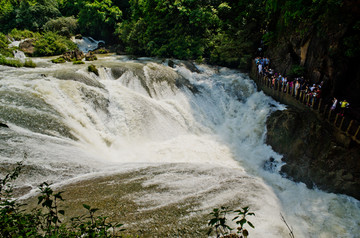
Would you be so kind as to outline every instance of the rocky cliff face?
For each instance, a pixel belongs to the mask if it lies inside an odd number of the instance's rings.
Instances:
[[[360,62],[360,55],[347,56],[348,52],[347,43],[355,35],[359,32],[354,30],[357,23],[355,21],[344,24],[336,24],[329,26],[324,26],[321,32],[314,27],[308,30],[306,34],[300,34],[296,32],[289,32],[276,41],[276,44],[269,47],[266,53],[271,59],[271,67],[276,69],[276,71],[286,75],[290,74],[293,66],[303,66],[305,70],[304,76],[312,83],[317,83],[324,82],[323,93],[323,97],[329,100],[334,96],[341,99],[346,99],[351,102],[353,117],[360,119]]]
[[[286,164],[282,167],[281,172],[286,176],[298,182],[302,182],[311,188],[316,187],[323,190],[331,192],[346,194],[354,197],[360,200],[360,145],[354,142],[346,146],[342,144],[338,138],[336,138],[334,130],[327,122],[321,121],[310,111],[300,111],[297,109],[289,109],[284,111],[278,111],[274,113],[268,118],[267,125],[267,144],[271,145],[275,151],[284,155],[283,160]]]

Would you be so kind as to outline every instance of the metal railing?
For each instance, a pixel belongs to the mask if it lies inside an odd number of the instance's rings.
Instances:
[[[320,115],[322,119],[326,120],[335,127],[356,142],[360,144],[360,123],[356,120],[351,119],[341,115],[337,113],[330,109],[331,105],[323,103],[322,98],[312,97],[303,90],[298,90],[295,95],[295,85],[292,87],[289,86],[289,83],[285,84],[276,84],[274,85],[269,77],[261,75],[257,72],[255,67],[252,74],[257,76],[255,78],[259,86],[265,87],[267,88],[266,93],[275,98],[279,98],[286,97],[287,102],[288,101],[294,100],[303,105],[301,107],[305,107],[311,110]]]

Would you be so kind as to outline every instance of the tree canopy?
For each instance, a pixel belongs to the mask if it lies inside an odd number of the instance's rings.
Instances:
[[[303,35],[316,31],[322,33],[344,24],[351,29],[335,52],[350,57],[355,57],[360,51],[358,44],[360,37],[360,20],[352,10],[356,9],[351,1],[331,0],[296,0],[292,1],[278,0],[241,0],[237,1],[223,0],[0,0],[0,32],[6,34],[14,28],[36,31],[54,31],[61,35],[68,36],[79,33],[120,45],[127,54],[133,54],[149,56],[172,57],[183,59],[206,59],[210,62],[234,67],[247,68],[261,42],[269,45],[275,44],[281,36],[292,32]]]

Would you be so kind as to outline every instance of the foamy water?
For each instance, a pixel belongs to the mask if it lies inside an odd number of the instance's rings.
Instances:
[[[237,201],[245,206],[249,205],[256,216],[250,218],[255,227],[250,233],[252,237],[288,237],[288,232],[280,217],[281,212],[294,230],[295,237],[359,237],[360,208],[359,201],[347,196],[306,189],[305,185],[284,179],[277,173],[264,170],[264,162],[272,157],[281,164],[281,156],[264,143],[266,118],[274,110],[281,110],[285,108],[255,89],[254,83],[244,74],[224,68],[217,69],[204,65],[197,65],[202,73],[194,73],[183,67],[169,68],[165,64],[147,59],[132,61],[110,55],[95,62],[100,72],[100,77],[86,71],[86,65],[52,65],[40,59],[42,67],[33,69],[15,69],[0,65],[0,120],[8,124],[10,129],[1,129],[0,162],[4,165],[22,160],[24,153],[28,155],[24,163],[29,167],[26,176],[20,177],[18,183],[33,187],[45,180],[65,184],[80,178],[88,178],[93,175],[114,173],[149,168],[149,175],[144,186],[156,185],[166,188],[166,192],[149,194],[135,198],[137,203],[150,203],[157,207],[172,203],[179,203],[191,197],[200,201],[199,210],[211,212],[212,208]],[[180,86],[175,83],[181,76],[197,89],[195,93],[185,86]],[[117,67],[123,72],[118,75],[111,72]]]

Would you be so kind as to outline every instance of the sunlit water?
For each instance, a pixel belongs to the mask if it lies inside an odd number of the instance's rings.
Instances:
[[[264,143],[266,119],[273,110],[284,110],[284,107],[258,91],[248,76],[233,70],[199,65],[200,73],[194,73],[179,64],[174,68],[167,67],[167,63],[148,59],[130,60],[125,57],[106,56],[93,63],[99,70],[99,77],[87,71],[87,65],[73,65],[69,63],[58,65],[51,64],[48,59],[34,59],[39,67],[32,69],[0,66],[0,122],[6,123],[10,128],[0,128],[0,162],[4,168],[26,157],[24,175],[17,180],[18,185],[34,188],[43,181],[64,184],[72,182],[77,178],[128,171],[151,166],[157,171],[149,178],[144,186],[155,184],[168,188],[167,192],[150,194],[135,199],[139,203],[150,202],[156,206],[179,202],[190,197],[196,198],[201,204],[199,209],[209,212],[215,207],[238,200],[245,206],[250,206],[256,216],[250,218],[256,229],[250,231],[251,237],[288,237],[288,231],[280,217],[281,212],[294,230],[295,237],[360,237],[360,206],[358,201],[350,197],[307,189],[305,185],[287,180],[277,173],[279,166],[271,171],[264,169],[264,162],[272,157],[281,164],[281,157]],[[173,164],[170,168],[163,164]]]

